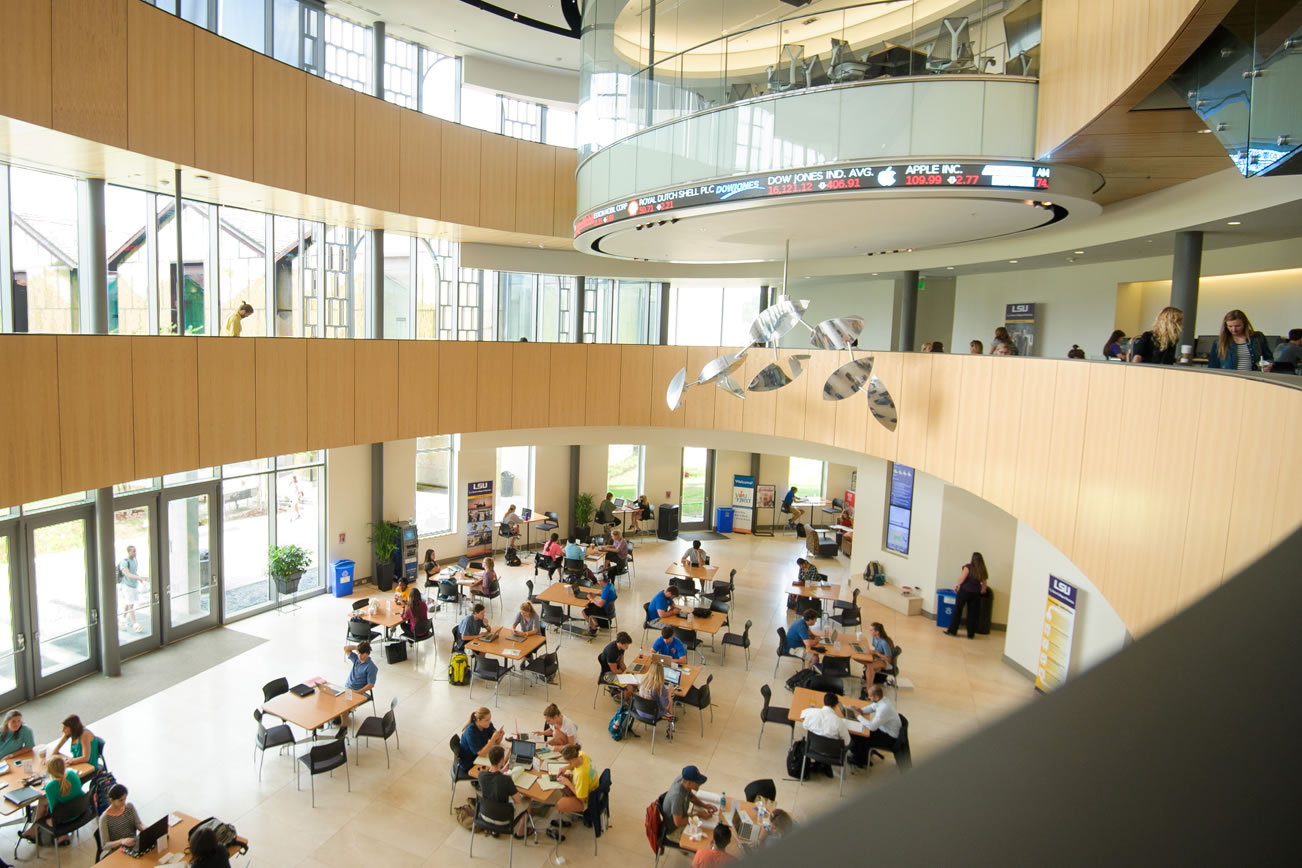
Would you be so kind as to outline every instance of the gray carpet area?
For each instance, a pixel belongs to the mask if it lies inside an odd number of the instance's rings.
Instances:
[[[161,649],[131,659],[122,663],[122,676],[111,678],[96,673],[22,705],[24,721],[41,738],[49,738],[59,732],[60,723],[68,714],[75,713],[88,725],[264,643],[265,639],[238,631],[219,627],[195,635]]]
[[[690,541],[700,541],[723,540],[731,538],[727,535],[711,531],[694,531],[679,534],[682,539]]]

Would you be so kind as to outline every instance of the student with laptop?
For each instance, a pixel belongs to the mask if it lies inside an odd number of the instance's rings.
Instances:
[[[598,628],[598,618],[610,619],[614,617],[617,594],[608,575],[604,573],[598,576],[599,592],[588,596],[589,603],[584,607],[583,614],[587,621],[590,635],[595,636]]]
[[[578,744],[578,726],[562,713],[557,704],[551,703],[544,710],[545,727],[542,733],[548,745],[554,748],[562,747],[568,744]]]
[[[521,603],[519,611],[513,623],[512,630],[514,634],[520,637],[525,637],[535,635],[540,635],[541,631],[540,619],[529,602],[525,601]]]
[[[580,543],[579,539],[575,538],[567,540],[564,550],[564,558],[567,560],[582,562],[587,554],[587,548]]]
[[[615,516],[616,507],[613,501],[613,493],[607,492],[604,499],[598,507],[596,514],[597,521],[605,527],[613,527],[619,524],[618,520]]]
[[[610,544],[604,547],[608,569],[616,569],[628,560],[630,549],[630,544],[623,536],[620,530],[616,529],[612,531]]]
[[[712,868],[735,861],[735,857],[725,852],[732,839],[732,829],[720,822],[713,829],[711,846],[697,851],[691,863],[692,868]]]
[[[787,629],[787,646],[789,651],[796,651],[804,647],[805,653],[804,668],[809,668],[818,661],[819,656],[815,649],[821,638],[821,634],[812,627],[819,617],[819,611],[814,608],[807,608]]]
[[[459,626],[460,634],[464,641],[482,634],[490,631],[486,606],[482,603],[475,603],[472,612],[463,619]]]
[[[99,833],[105,855],[115,849],[135,847],[137,840],[137,833],[145,831],[146,827],[141,821],[134,805],[127,801],[128,789],[120,784],[114,784],[109,791],[109,805],[99,819]]]
[[[837,694],[829,692],[823,695],[823,706],[816,708],[806,708],[800,714],[801,722],[807,732],[823,737],[839,739],[846,745],[850,745],[850,734],[847,721],[842,712]]]
[[[489,767],[483,770],[478,777],[480,797],[491,803],[497,804],[514,803],[515,807],[514,813],[520,813],[529,800],[527,796],[519,792],[509,771],[513,755],[508,753],[501,744],[494,744],[488,751]],[[514,838],[524,840],[528,817],[522,816],[514,831]]]
[[[677,588],[671,586],[659,592],[651,599],[649,606],[649,625],[654,628],[662,628],[666,626],[661,620],[665,618],[680,614],[682,610],[674,602],[679,593]]]
[[[49,778],[43,787],[45,798],[35,802],[35,813],[32,823],[21,836],[35,843],[37,832],[36,825],[53,812],[55,808],[84,794],[82,783],[76,772],[68,769],[66,759],[62,756],[56,754],[49,759],[46,765],[46,772]],[[58,846],[67,846],[70,842],[70,837],[66,835],[59,839]]]
[[[796,581],[797,585],[816,584],[819,582],[819,574],[816,566],[804,557],[799,557],[796,562],[798,567],[798,575]]]
[[[664,666],[658,658],[652,658],[646,671],[642,676],[637,695],[644,699],[654,699],[659,703],[660,717],[671,722],[670,730],[666,733],[667,737],[672,733],[673,709],[673,699],[670,687],[666,682]]]
[[[871,716],[857,715],[857,720],[868,729],[868,735],[864,736],[853,734],[851,740],[852,763],[861,767],[868,765],[871,749],[878,748],[893,751],[902,727],[902,721],[892,701],[886,697],[881,686],[874,683],[868,690],[869,705],[862,710]]]
[[[674,628],[666,625],[661,631],[661,635],[653,644],[652,651],[656,654],[664,655],[679,663],[685,662],[687,652],[683,643],[674,637]]]
[[[603,649],[598,658],[600,668],[600,678],[603,683],[613,685],[620,686],[623,698],[626,702],[631,695],[633,689],[632,685],[619,685],[618,677],[627,672],[624,662],[624,654],[631,645],[632,641],[630,636],[625,632],[621,632]]]
[[[693,540],[691,547],[685,551],[679,562],[685,567],[701,567],[709,564],[710,560],[708,555],[701,545],[700,540]]]
[[[520,525],[521,521],[519,517],[516,513],[516,505],[511,504],[503,518],[501,524],[501,529],[502,535],[512,540],[520,535]]]
[[[493,557],[486,557],[483,562],[484,566],[478,579],[471,587],[472,595],[492,596],[500,591],[498,577],[495,571],[495,563]]]

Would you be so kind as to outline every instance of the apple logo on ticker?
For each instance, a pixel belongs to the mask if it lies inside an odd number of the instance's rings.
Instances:
[[[893,167],[888,167],[877,174],[877,180],[880,186],[886,187],[893,186],[896,181],[896,172]]]
[[[638,204],[637,200],[630,200],[627,205],[627,212],[629,216],[635,216],[638,212]]]

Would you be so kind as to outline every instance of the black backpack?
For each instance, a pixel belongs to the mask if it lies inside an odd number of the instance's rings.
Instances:
[[[786,689],[793,692],[797,687],[809,687],[810,683],[819,676],[812,669],[802,668],[792,675],[785,683]]]
[[[507,547],[505,555],[505,559],[506,565],[513,567],[521,566],[521,560],[515,547]]]
[[[786,760],[786,767],[787,775],[798,780],[801,778],[802,766],[804,764],[805,744],[805,740],[802,736],[802,738],[793,742],[789,749]]]
[[[806,538],[806,531],[805,526],[801,523],[796,523],[796,531],[797,537],[802,538]]]

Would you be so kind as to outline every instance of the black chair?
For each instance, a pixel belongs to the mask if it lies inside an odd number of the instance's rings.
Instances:
[[[774,677],[776,677],[780,665],[783,658],[795,659],[803,662],[803,655],[793,653],[788,647],[786,629],[782,627],[778,627],[777,632],[779,640],[776,651],[777,655],[777,661],[775,664]]]
[[[36,844],[39,856],[40,843],[42,836],[49,836],[54,845],[56,856],[56,866],[61,865],[61,853],[63,848],[58,846],[57,841],[64,836],[75,835],[80,829],[96,820],[98,816],[92,803],[90,793],[85,793],[57,806],[41,820],[30,822],[24,832],[28,829],[35,829]],[[16,860],[19,844],[26,839],[20,836],[14,850]]]
[[[767,685],[762,685],[760,689],[763,700],[763,706],[761,710],[761,728],[757,742],[757,749],[761,746],[764,727],[769,722],[787,726],[791,731],[789,743],[794,740],[794,728],[795,722],[789,719],[790,707],[776,707],[771,705],[771,688]]]
[[[698,595],[698,589],[695,580],[690,577],[670,577],[670,585],[678,590],[681,596],[694,597]]]
[[[661,818],[660,829],[657,841],[655,865],[658,868],[659,859],[666,849],[678,850],[692,855],[691,851],[685,849],[678,843],[668,837],[673,828],[673,816],[666,816],[664,805],[664,800],[667,793],[663,793],[656,799],[656,806]]]
[[[255,709],[252,714],[257,724],[257,732],[255,738],[255,760],[258,760],[258,777],[260,781],[263,762],[265,758],[265,751],[269,749],[294,744],[295,740],[290,726],[284,723],[268,728],[263,722],[263,711]]]
[[[534,590],[534,583],[532,579],[526,580],[527,592],[527,601],[536,606],[541,606],[542,602],[536,596]]]
[[[841,677],[831,676],[813,675],[805,684],[806,688],[819,693],[828,693],[828,692],[840,694],[843,688]]]
[[[843,788],[846,768],[848,764],[848,746],[838,738],[830,738],[806,732],[806,748],[802,764],[800,780],[803,784],[806,770],[810,761],[820,762],[826,765],[840,768],[840,780],[839,795],[843,793]]]
[[[262,689],[264,698],[264,704],[277,696],[284,694],[289,692],[289,684],[287,678],[283,677],[272,680],[264,685]]]
[[[704,718],[703,711],[708,707],[711,714],[711,720],[713,724],[713,715],[710,687],[714,675],[710,673],[704,686],[693,685],[684,696],[676,700],[676,705],[685,705],[697,709],[700,722],[701,735],[704,735]]]
[[[460,652],[464,653],[464,648],[465,642],[460,632],[459,625],[454,625],[451,630],[452,639],[451,652],[455,654]]]
[[[839,516],[844,507],[843,501],[839,498],[833,498],[829,507],[822,507],[820,510],[824,515]]]
[[[833,611],[838,612],[850,609],[858,609],[857,599],[862,590],[858,588],[854,589],[851,601],[837,600],[833,602]]]
[[[702,666],[706,662],[703,654],[700,650],[702,643],[696,631],[678,627],[674,627],[673,630],[675,638],[682,642],[686,649],[690,652],[695,652],[700,659]]]
[[[501,609],[500,597],[502,596],[501,591],[500,581],[495,583],[490,591],[486,593],[477,589],[477,586],[473,586],[471,591],[472,597],[487,601],[485,605],[491,605],[491,600],[499,600],[499,613]]]
[[[390,767],[390,762],[387,741],[390,736],[394,736],[397,747],[400,749],[400,741],[397,737],[395,711],[398,699],[394,697],[391,701],[390,709],[383,717],[369,716],[361,723],[354,734],[356,738],[367,738],[369,748],[369,738],[378,737],[383,740],[386,754],[386,768]],[[360,749],[357,750],[356,764],[360,765]]]
[[[912,765],[908,733],[909,722],[906,716],[900,714],[901,728],[892,751],[897,768],[901,773],[911,769]]]
[[[564,629],[568,624],[570,619],[565,609],[557,604],[543,602],[541,605],[540,620],[542,624],[554,626],[558,631]]]
[[[468,770],[462,770],[460,764],[460,736],[453,733],[449,743],[452,759],[450,771],[450,777],[451,791],[448,812],[452,813],[455,799],[456,785],[462,781],[471,781],[472,787],[477,788],[477,781],[469,775]]]
[[[752,621],[749,618],[746,623],[742,634],[729,632],[724,634],[721,641],[722,646],[721,661],[726,661],[726,648],[731,645],[743,648],[745,653],[745,660],[746,670],[749,671],[749,650],[751,646],[751,642],[749,638],[749,631],[752,625]]]
[[[650,727],[652,732],[651,754],[654,755],[658,725],[661,721],[665,721],[668,728],[668,722],[661,713],[659,699],[647,698],[634,694],[632,698],[631,710],[634,721],[642,723]]]
[[[555,530],[559,527],[559,517],[557,512],[549,511],[544,513],[546,520],[538,524],[538,529],[545,533]]]
[[[776,801],[776,785],[774,779],[758,779],[747,784],[744,791],[745,800],[753,803],[758,799],[762,798],[770,802]]]
[[[456,604],[459,611],[462,601],[462,597],[460,587],[454,579],[444,579],[439,582],[438,588],[437,599],[439,603],[452,603]]]
[[[560,669],[558,659],[558,652],[552,652],[536,656],[531,660],[523,664],[521,668],[523,672],[528,672],[538,676],[545,685],[545,697],[549,700],[549,683],[554,679],[558,679],[558,686],[563,689],[563,685],[560,679]]]
[[[470,830],[469,856],[473,859],[473,844],[478,830],[500,835],[506,835],[509,839],[508,866],[513,864],[514,829],[521,819],[529,818],[528,825],[532,827],[532,817],[528,803],[518,815],[515,811],[515,805],[511,802],[493,802],[481,797],[476,800],[475,812]],[[537,840],[535,829],[535,845]]]
[[[607,683],[603,679],[606,672],[605,664],[599,656],[597,659],[599,672],[596,689],[594,693],[593,708],[596,708],[597,699],[604,686],[611,698],[617,701],[622,701],[623,689],[620,685]]]
[[[372,642],[379,638],[380,633],[371,629],[371,623],[355,617],[349,619],[347,626],[347,641],[351,644],[363,642]]]
[[[476,655],[471,668],[468,698],[472,698],[475,680],[488,681],[495,683],[494,696],[495,708],[498,704],[498,700],[500,685],[513,670],[512,666],[487,655]]]
[[[555,559],[538,552],[534,557],[534,575],[536,578],[540,570],[546,571],[549,581],[554,580],[556,570],[560,568],[560,564]]]
[[[895,692],[894,697],[897,701],[899,686],[899,660],[903,649],[899,646],[894,646],[894,652],[891,659],[891,666],[887,669],[875,673],[873,679],[874,683],[884,684],[893,688]]]
[[[415,665],[419,668],[420,656],[420,648],[421,644],[432,639],[434,635],[432,620],[428,617],[421,621],[417,622],[416,626],[408,640],[415,648],[417,655]],[[431,642],[436,659],[437,659],[437,646]]]
[[[844,679],[851,678],[851,659],[847,657],[834,657],[824,656],[818,674],[811,680],[811,684],[823,684],[823,692],[834,692],[840,695],[845,693],[845,684]]]
[[[585,559],[579,559],[563,558],[563,571],[568,576],[582,576],[586,568]]]
[[[351,790],[351,781],[346,762],[345,728],[341,728],[335,738],[323,743],[311,747],[307,754],[298,757],[299,763],[308,770],[312,789],[312,807],[315,807],[315,799],[314,778],[319,774],[327,772],[332,774],[333,770],[341,766],[345,767],[349,793]],[[296,791],[300,789],[299,783],[300,777],[296,772]]]

